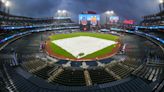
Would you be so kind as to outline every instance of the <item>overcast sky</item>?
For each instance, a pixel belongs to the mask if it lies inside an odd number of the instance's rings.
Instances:
[[[158,5],[158,0],[11,0],[12,5],[11,12],[12,14],[19,15],[27,16],[32,17],[47,17],[54,16],[58,9],[63,9],[68,10],[71,14],[73,19],[76,20],[78,19],[78,14],[82,12],[83,11],[89,10],[93,10],[97,12],[99,14],[103,14],[105,11],[110,10],[114,10],[116,14],[122,18],[129,19],[141,20],[141,16],[142,16],[159,12]]]

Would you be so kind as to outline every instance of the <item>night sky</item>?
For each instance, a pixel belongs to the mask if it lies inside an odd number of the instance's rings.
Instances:
[[[134,19],[138,21],[141,20],[141,16],[142,16],[159,12],[158,5],[158,0],[10,0],[12,4],[11,12],[12,14],[25,16],[34,17],[47,17],[54,16],[58,9],[64,9],[70,12],[72,19],[77,20],[78,18],[78,14],[82,12],[83,11],[89,10],[93,10],[97,12],[99,14],[103,14],[105,11],[110,10],[114,10],[116,14],[117,15],[121,17],[123,19]]]

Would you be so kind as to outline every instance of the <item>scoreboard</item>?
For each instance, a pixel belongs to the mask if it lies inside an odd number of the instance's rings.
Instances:
[[[100,23],[100,15],[94,14],[80,14],[79,17],[79,24],[82,25],[89,25],[87,24],[95,26],[98,25],[99,21]]]
[[[110,16],[109,19],[110,24],[113,24],[118,23],[119,19],[119,17],[117,16]]]
[[[98,27],[98,26],[100,23],[100,15],[96,14],[81,14],[80,13],[79,18],[80,29],[86,31],[91,29],[92,28],[93,29],[97,27]]]

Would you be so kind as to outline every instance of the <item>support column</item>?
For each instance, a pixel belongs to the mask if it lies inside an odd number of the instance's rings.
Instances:
[[[92,84],[92,79],[91,81],[90,75],[88,71],[89,70],[84,70],[85,81],[87,86],[93,85]]]
[[[62,67],[60,68],[52,74],[53,75],[48,78],[48,82],[52,82],[54,79],[55,78],[59,75],[64,71]]]
[[[107,68],[104,69],[112,76],[116,79],[119,80],[121,79],[121,77],[117,75],[112,71]]]

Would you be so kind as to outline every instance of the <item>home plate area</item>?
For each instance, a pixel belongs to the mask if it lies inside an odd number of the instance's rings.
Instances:
[[[58,40],[54,40],[51,42],[57,45],[74,56],[74,57],[78,58],[78,59],[86,56],[93,53],[103,49],[114,44],[116,44],[116,42],[114,41],[103,39],[94,37],[86,36],[80,36],[76,37],[68,38]]]

